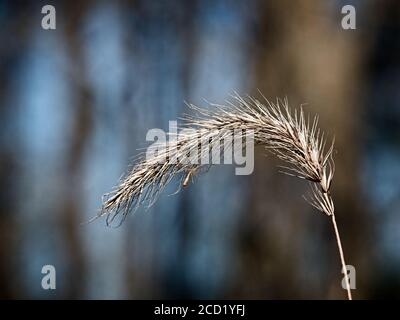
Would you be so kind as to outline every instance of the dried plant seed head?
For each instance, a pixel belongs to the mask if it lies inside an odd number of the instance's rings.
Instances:
[[[284,162],[284,173],[304,179],[309,181],[311,186],[311,196],[307,201],[313,206],[328,215],[332,215],[334,211],[333,202],[330,193],[330,189],[334,173],[333,148],[333,143],[326,149],[327,142],[325,136],[318,127],[318,117],[314,117],[311,122],[305,115],[302,107],[297,110],[290,111],[287,99],[277,99],[275,103],[268,100],[263,96],[264,103],[250,96],[245,98],[235,93],[225,105],[209,103],[211,108],[201,108],[191,104],[186,104],[197,115],[187,115],[183,117],[184,123],[179,134],[170,133],[169,137],[174,139],[163,145],[153,157],[146,157],[142,155],[114,190],[105,196],[100,216],[107,215],[107,223],[111,223],[119,214],[123,220],[130,211],[134,211],[141,205],[146,204],[150,206],[157,198],[166,185],[176,176],[181,176],[181,186],[186,187],[194,176],[209,165],[200,161],[196,163],[185,161],[190,156],[197,153],[198,158],[207,157],[215,145],[233,148],[232,143],[223,143],[227,132],[237,129],[253,131],[255,143],[263,146]],[[199,141],[209,143],[208,153],[204,154],[199,145]]]

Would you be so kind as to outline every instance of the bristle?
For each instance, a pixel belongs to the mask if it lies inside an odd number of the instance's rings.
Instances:
[[[169,143],[155,157],[148,159],[143,156],[124,178],[120,182],[116,189],[106,196],[99,216],[108,215],[108,222],[114,220],[118,215],[122,215],[122,219],[131,211],[136,210],[139,206],[144,204],[151,205],[174,176],[181,175],[182,186],[187,186],[194,175],[198,173],[203,164],[195,165],[191,163],[176,162],[171,160],[186,155],[198,148],[199,138],[208,140],[213,144],[220,144],[224,137],[223,131],[239,128],[253,131],[255,142],[263,146],[287,164],[284,168],[287,174],[311,181],[312,186],[310,203],[325,214],[331,215],[333,211],[333,202],[329,193],[334,170],[334,166],[332,158],[333,148],[333,142],[329,149],[325,151],[326,139],[318,128],[318,117],[314,117],[312,123],[304,114],[303,108],[291,111],[287,99],[277,99],[275,104],[264,98],[265,104],[252,97],[245,98],[235,93],[226,105],[211,104],[209,109],[200,108],[192,104],[186,105],[195,112],[197,116],[184,115],[184,124],[181,129],[197,129],[192,133],[178,134],[175,138],[173,143]]]

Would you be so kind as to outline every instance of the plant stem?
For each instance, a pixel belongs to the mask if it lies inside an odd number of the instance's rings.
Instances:
[[[335,232],[337,243],[341,261],[343,271],[345,276],[346,290],[347,290],[348,300],[352,300],[352,296],[349,282],[346,265],[344,257],[343,249],[342,248],[341,241],[337,225],[334,213],[332,213],[331,217]]]

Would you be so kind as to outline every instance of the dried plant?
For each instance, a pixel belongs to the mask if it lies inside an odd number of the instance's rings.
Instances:
[[[227,105],[210,104],[211,108],[205,109],[191,104],[187,105],[198,114],[194,116],[185,116],[183,128],[187,130],[184,134],[177,135],[173,134],[173,143],[163,146],[156,156],[149,158],[142,154],[126,176],[122,178],[118,186],[110,193],[105,195],[102,209],[99,216],[107,215],[107,224],[112,223],[115,218],[119,216],[123,220],[131,210],[136,210],[139,205],[146,203],[150,205],[155,201],[162,190],[171,180],[175,176],[181,176],[181,186],[186,186],[204,165],[170,160],[188,154],[199,147],[198,143],[199,138],[214,143],[221,143],[227,132],[238,128],[243,130],[253,131],[255,143],[263,146],[273,153],[286,164],[283,168],[285,173],[309,181],[311,190],[309,198],[305,198],[311,205],[331,218],[335,233],[342,266],[342,270],[346,270],[343,251],[335,217],[334,206],[330,191],[335,168],[332,156],[334,141],[327,148],[325,135],[318,128],[318,116],[314,117],[312,121],[304,114],[303,109],[290,111],[287,99],[282,100],[277,99],[276,103],[269,102],[264,96],[265,104],[252,97],[243,98],[239,94],[234,94],[231,101],[227,101]],[[344,271],[348,300],[352,299],[347,273]]]

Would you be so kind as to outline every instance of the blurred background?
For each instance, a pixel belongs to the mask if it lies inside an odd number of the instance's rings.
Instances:
[[[251,176],[235,176],[233,166],[216,166],[179,194],[170,196],[178,186],[173,183],[150,210],[140,209],[119,228],[106,227],[104,219],[81,225],[96,214],[101,205],[101,196],[112,189],[140,148],[146,147],[145,135],[150,128],[168,129],[168,121],[177,119],[186,109],[184,101],[205,106],[204,99],[222,104],[233,91],[259,96],[257,89],[271,99],[287,96],[292,107],[305,103],[306,112],[319,113],[321,126],[331,137],[336,136],[336,173],[332,190],[347,263],[355,266],[357,289],[352,292],[355,299],[400,298],[400,1],[365,1],[214,0],[180,1],[127,1],[0,1],[0,298],[91,299],[211,298],[271,299],[344,299],[346,295],[340,284],[342,278],[340,262],[330,220],[302,200],[308,186],[304,182],[278,173],[276,160],[262,149],[256,149],[255,170]],[[42,265],[54,265],[57,273],[57,290],[41,289]],[[41,29],[42,8],[46,3],[56,7],[57,30]],[[341,9],[346,3],[356,7],[356,30],[343,30]]]

